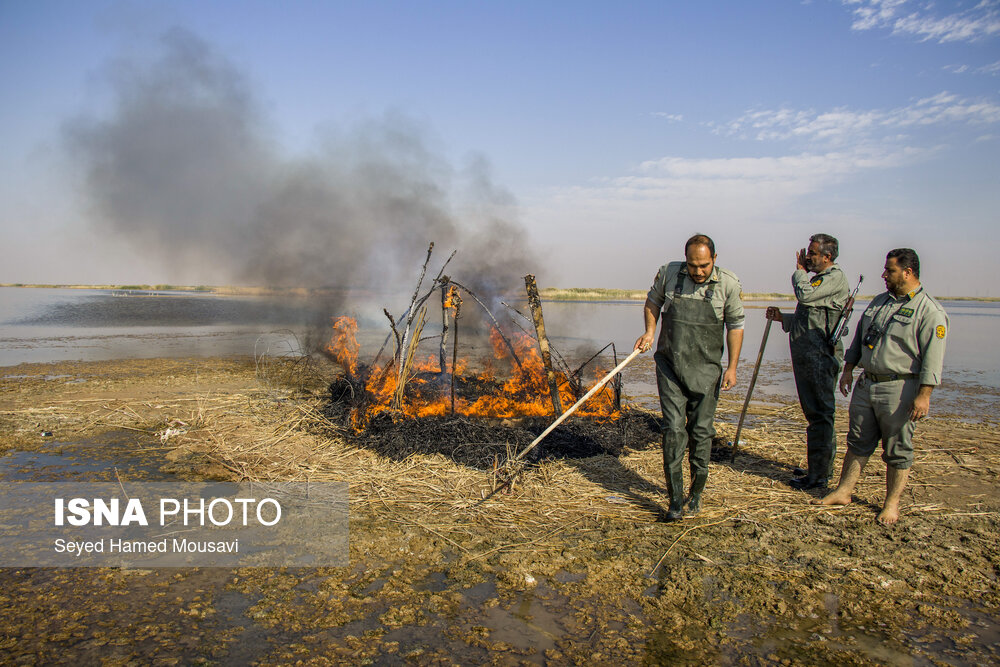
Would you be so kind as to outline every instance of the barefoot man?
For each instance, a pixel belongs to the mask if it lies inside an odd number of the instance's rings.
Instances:
[[[887,464],[887,486],[885,503],[877,518],[883,525],[891,525],[899,519],[899,503],[913,460],[912,436],[916,422],[928,414],[932,389],[940,383],[948,323],[947,315],[939,303],[926,293],[919,280],[919,258],[912,249],[902,248],[888,252],[882,277],[888,290],[871,301],[860,320],[852,343],[845,355],[845,366],[839,382],[840,391],[846,396],[851,391],[854,368],[859,365],[864,369],[855,386],[850,402],[847,450],[838,487],[815,504],[846,505],[852,501],[852,493],[866,463],[880,440],[883,448],[882,458]]]

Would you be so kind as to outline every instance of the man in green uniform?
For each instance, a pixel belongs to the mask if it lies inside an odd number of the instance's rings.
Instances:
[[[916,422],[928,414],[932,389],[940,383],[948,324],[947,315],[939,303],[926,293],[919,280],[920,271],[918,255],[911,249],[903,248],[888,252],[882,276],[888,291],[876,297],[866,309],[857,327],[853,341],[845,355],[845,367],[838,385],[845,396],[851,390],[854,368],[859,364],[864,370],[854,387],[849,410],[850,421],[846,454],[838,487],[825,498],[812,502],[827,505],[845,505],[851,502],[853,490],[869,458],[880,439],[887,468],[887,486],[885,503],[876,520],[888,526],[899,520],[898,506],[913,460],[912,436]]]
[[[797,302],[795,314],[783,314],[777,307],[769,307],[765,313],[768,319],[780,322],[783,330],[788,333],[794,378],[801,408],[807,421],[806,433],[808,469],[806,475],[791,479],[790,485],[798,490],[827,487],[828,478],[832,476],[836,450],[835,417],[835,390],[843,356],[843,345],[839,340],[833,345],[830,340],[849,294],[847,279],[835,261],[839,253],[838,239],[826,234],[812,235],[808,248],[796,254],[796,269],[791,279]]]
[[[663,420],[663,446],[664,468],[670,500],[667,516],[668,520],[678,520],[684,515],[683,462],[685,450],[689,449],[691,480],[687,509],[693,515],[700,510],[701,496],[707,480],[712,438],[715,434],[714,417],[720,389],[727,390],[734,387],[743,334],[744,315],[741,299],[741,285],[736,275],[715,265],[716,256],[714,243],[709,237],[699,234],[690,238],[685,245],[685,261],[668,263],[659,269],[644,306],[645,333],[636,340],[634,348],[647,352],[653,345],[657,322],[662,308],[663,320],[654,358]],[[724,374],[721,365],[724,337],[728,351],[728,365]]]

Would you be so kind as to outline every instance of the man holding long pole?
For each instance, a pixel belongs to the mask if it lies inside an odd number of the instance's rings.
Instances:
[[[685,243],[685,261],[668,263],[659,269],[644,306],[645,333],[636,340],[634,350],[647,351],[652,348],[661,311],[663,320],[654,358],[663,420],[663,445],[664,467],[670,501],[666,519],[674,521],[683,517],[685,508],[682,468],[685,450],[690,450],[691,483],[686,508],[691,516],[700,511],[702,494],[707,481],[712,439],[715,435],[714,418],[720,389],[729,390],[736,384],[736,373],[743,336],[744,314],[740,295],[741,285],[736,275],[715,265],[716,255],[714,243],[708,236],[697,234]],[[723,374],[721,363],[724,339],[728,350],[728,366]]]
[[[833,335],[841,313],[848,299],[847,279],[836,262],[839,252],[838,239],[826,234],[814,234],[807,248],[800,250],[796,256],[796,268],[792,276],[792,283],[797,303],[794,313],[784,314],[776,307],[767,307],[766,318],[781,323],[783,330],[788,333],[793,371],[799,402],[807,422],[806,434],[808,470],[806,474],[792,479],[789,484],[796,489],[825,488],[832,474],[836,450],[835,415],[835,391],[843,357],[843,343]]]

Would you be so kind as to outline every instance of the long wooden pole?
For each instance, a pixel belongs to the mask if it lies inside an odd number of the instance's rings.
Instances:
[[[731,462],[734,462],[739,445],[739,441],[744,421],[755,385],[772,321],[768,319],[765,327],[756,362],[739,420],[735,438],[734,438],[731,458]]]
[[[641,353],[642,349],[636,349],[602,379],[572,406],[561,415],[529,445],[514,457],[512,461],[516,462],[520,460],[538,444],[561,423],[593,395],[603,388],[606,383],[610,380],[637,356]],[[514,470],[506,481],[476,503],[473,507],[478,507],[512,484],[518,471]]]
[[[537,340],[547,378],[554,414],[559,415],[563,413],[559,394],[558,381],[553,369],[549,342],[546,333],[540,299],[534,274],[526,274],[524,278],[528,302],[537,336]]]
[[[460,311],[462,304],[462,300],[456,289],[453,295],[453,301],[455,310],[453,318],[453,327],[454,331],[453,338],[452,362],[450,379],[451,399],[451,414],[455,415],[455,386],[457,363],[457,356],[459,337],[459,323]]]
[[[515,457],[515,461],[521,459],[585,402],[604,387],[605,384],[609,381],[637,356],[641,353],[641,349],[636,349],[632,353],[605,376],[581,398],[561,415],[544,431],[530,444]]]
[[[447,300],[449,288],[447,284],[443,283],[440,288],[441,292],[442,318],[442,333],[439,348],[439,365],[440,373],[443,374],[447,371],[446,360],[446,352],[448,333],[448,307]]]

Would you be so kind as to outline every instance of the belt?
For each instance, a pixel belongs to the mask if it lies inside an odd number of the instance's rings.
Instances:
[[[871,381],[876,383],[880,382],[913,379],[917,378],[919,374],[913,373],[885,374],[876,374],[865,371],[864,376]]]

